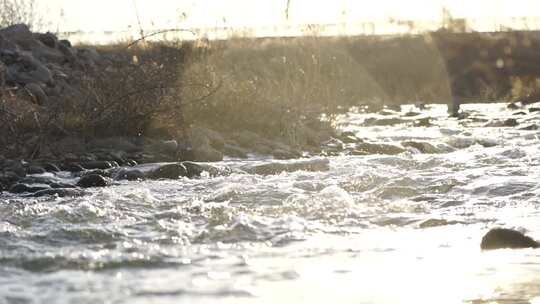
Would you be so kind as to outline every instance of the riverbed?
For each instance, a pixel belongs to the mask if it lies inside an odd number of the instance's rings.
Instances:
[[[466,119],[449,118],[444,105],[433,105],[424,110],[404,106],[400,113],[375,114],[352,112],[340,118],[341,127],[367,142],[402,146],[404,142],[417,142],[396,155],[384,154],[317,156],[308,161],[321,165],[303,169],[261,174],[243,168],[260,164],[282,166],[307,160],[276,161],[258,155],[248,160],[229,159],[217,164],[234,169],[230,175],[188,179],[148,181],[123,181],[111,187],[88,189],[89,195],[72,198],[45,197],[29,198],[8,194],[0,195],[0,303],[379,303],[540,303],[540,251],[533,249],[480,251],[480,239],[492,227],[516,228],[535,238],[540,238],[539,186],[540,170],[540,135],[535,126],[540,124],[540,113],[528,108],[509,110],[505,104],[475,105],[463,105]],[[394,117],[398,119],[428,119],[431,124],[402,123],[383,125],[365,123]],[[430,148],[422,152],[418,143],[430,143]]]

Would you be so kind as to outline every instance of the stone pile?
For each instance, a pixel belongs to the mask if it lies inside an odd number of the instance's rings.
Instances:
[[[68,40],[61,40],[51,33],[32,33],[26,25],[18,24],[0,30],[0,87],[12,91],[23,90],[32,97],[35,102],[41,105],[47,104],[51,97],[63,97],[70,96],[75,98],[82,97],[80,90],[80,81],[83,76],[90,71],[98,71],[111,65],[111,58],[100,54],[93,48],[74,48]]]

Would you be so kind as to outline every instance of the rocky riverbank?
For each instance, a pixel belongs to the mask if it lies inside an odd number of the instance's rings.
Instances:
[[[231,170],[202,163],[236,159],[265,159],[286,160],[317,156],[423,153],[430,154],[445,153],[475,144],[488,147],[496,144],[488,139],[471,142],[432,143],[419,140],[403,141],[399,144],[366,140],[361,134],[340,130],[339,118],[348,106],[355,105],[359,112],[372,112],[372,116],[363,119],[360,125],[366,129],[397,126],[431,128],[436,118],[423,114],[421,107],[403,112],[399,105],[370,104],[365,107],[358,105],[362,96],[369,99],[369,87],[356,91],[357,83],[343,83],[350,78],[340,62],[350,56],[360,63],[382,54],[369,51],[382,46],[389,57],[395,45],[404,44],[419,47],[419,37],[376,40],[367,45],[369,39],[347,40],[321,39],[320,43],[326,47],[341,46],[347,52],[330,54],[331,58],[324,57],[322,53],[305,62],[305,53],[315,46],[309,41],[278,41],[274,47],[263,47],[258,40],[246,41],[252,48],[247,59],[244,46],[230,46],[222,55],[219,48],[195,47],[191,44],[150,43],[140,47],[121,45],[100,47],[74,46],[50,33],[33,33],[23,24],[0,29],[0,151],[0,188],[8,192],[36,195],[61,195],[76,194],[86,187],[106,186],[123,179],[134,180],[162,178],[195,177],[206,171],[223,173]],[[488,127],[516,128],[522,130],[536,130],[539,126],[527,122],[539,109],[533,105],[515,103],[510,105],[514,113],[502,121],[485,120],[480,113],[459,113],[460,123]],[[476,46],[468,38],[479,34],[458,36],[447,33],[438,33],[432,37],[447,50],[453,50],[463,43],[470,49]],[[483,35],[480,47],[497,40],[504,45],[513,34]],[[462,58],[453,51],[442,54],[447,66],[466,59],[471,65],[477,59]],[[284,90],[275,104],[270,101],[276,98],[276,86],[289,85],[294,81],[304,84],[301,89]],[[354,68],[354,72],[368,70],[373,77],[382,72],[366,63]],[[297,167],[278,164],[260,170],[275,173]],[[380,89],[401,79],[375,77]],[[436,84],[421,80],[418,92],[430,92],[438,96],[435,91],[421,89]],[[459,82],[463,73],[451,68],[449,77]],[[277,68],[275,73],[265,78],[258,75],[269,67]],[[255,70],[247,73],[238,58],[243,58]],[[519,73],[509,68],[494,70],[490,66],[489,72]],[[517,33],[532,39],[525,47],[534,49],[536,41],[524,33]],[[287,75],[288,82],[275,83],[274,79]],[[511,62],[520,60],[521,52],[517,55],[504,59]],[[501,54],[495,53],[483,59],[490,62]],[[67,184],[57,176],[73,178]],[[287,64],[276,66],[275,57]],[[200,88],[187,94],[185,88]],[[183,77],[188,66],[190,77]],[[145,164],[164,164],[154,165],[150,171]],[[330,83],[336,74],[342,77]],[[297,70],[305,72],[298,79]],[[235,68],[235,73],[232,77],[228,71]],[[424,42],[434,47],[431,39]],[[330,68],[328,75],[320,71]],[[336,93],[343,98],[333,100]],[[303,94],[312,91],[313,97]],[[452,93],[458,93],[451,84]]]

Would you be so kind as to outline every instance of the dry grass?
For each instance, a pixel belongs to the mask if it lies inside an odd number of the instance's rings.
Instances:
[[[368,103],[400,103],[421,100],[440,100],[449,99],[448,79],[443,63],[435,47],[428,41],[422,38],[389,40],[368,38],[338,38],[305,37],[299,38],[237,39],[225,41],[214,41],[207,44],[205,55],[191,61],[184,74],[184,86],[183,99],[188,102],[206,94],[212,88],[219,87],[218,92],[203,100],[186,105],[186,115],[191,123],[203,124],[219,129],[238,130],[247,129],[273,137],[280,137],[291,143],[302,141],[302,132],[306,127],[318,129],[324,125],[319,118],[323,115],[330,118],[352,106]]]

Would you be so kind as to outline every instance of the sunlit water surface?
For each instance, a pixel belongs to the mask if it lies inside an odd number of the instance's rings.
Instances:
[[[440,150],[435,154],[425,154],[413,149],[399,155],[329,156],[329,171],[297,171],[265,176],[237,172],[229,176],[161,181],[127,182],[108,188],[91,190],[91,195],[78,198],[51,198],[29,199],[6,195],[0,196],[0,303],[340,303],[540,303],[540,251],[531,249],[482,252],[479,247],[481,237],[490,228],[498,226],[522,229],[533,237],[540,238],[539,185],[540,145],[538,132],[518,129],[540,122],[540,113],[515,114],[501,105],[470,105],[464,108],[473,115],[462,121],[446,117],[446,106],[433,106],[418,117],[432,117],[433,127],[415,127],[405,124],[394,126],[362,127],[364,119],[384,117],[371,114],[348,114],[342,118],[345,130],[353,130],[365,141],[400,144],[405,141],[428,142]],[[517,118],[519,127],[482,127],[490,121]],[[254,162],[230,160],[222,164],[237,168]]]

